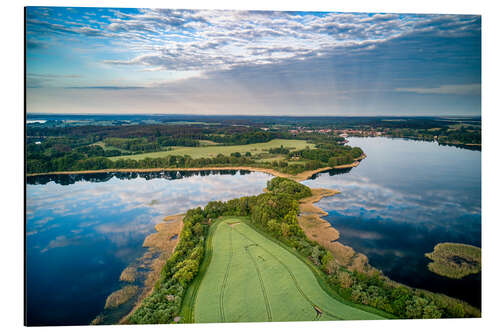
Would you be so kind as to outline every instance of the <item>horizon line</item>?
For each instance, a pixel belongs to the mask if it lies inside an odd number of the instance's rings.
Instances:
[[[26,112],[26,115],[51,116],[125,116],[192,116],[215,117],[221,117],[225,116],[230,117],[271,117],[294,118],[321,118],[328,117],[332,118],[337,117],[377,117],[400,118],[425,118],[429,117],[442,118],[458,118],[483,117],[480,115],[409,115],[386,115],[382,114],[378,115],[309,115],[305,116],[299,115],[272,115],[232,114],[205,114],[189,113],[185,114],[179,113],[109,113],[48,113]]]

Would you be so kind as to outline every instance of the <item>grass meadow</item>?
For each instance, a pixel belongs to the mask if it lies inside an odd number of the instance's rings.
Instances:
[[[200,281],[192,301],[193,321],[199,323],[232,322],[297,321],[360,319],[382,319],[382,317],[345,304],[329,295],[319,284],[314,274],[306,264],[293,254],[275,242],[265,237],[245,223],[244,217],[223,218],[215,227],[210,244],[211,259],[204,275]],[[314,307],[318,307],[324,313],[318,317]]]
[[[217,145],[194,147],[172,147],[172,150],[166,151],[154,152],[141,154],[112,157],[110,159],[114,161],[120,159],[131,159],[140,160],[148,157],[151,158],[157,158],[172,155],[179,155],[181,156],[188,155],[195,159],[200,158],[214,157],[219,154],[228,155],[232,153],[238,152],[242,154],[249,152],[253,155],[265,153],[272,148],[278,148],[282,146],[291,150],[299,150],[307,147],[314,148],[314,144],[307,143],[306,140],[297,140],[275,139],[268,142],[244,145],[225,146]]]

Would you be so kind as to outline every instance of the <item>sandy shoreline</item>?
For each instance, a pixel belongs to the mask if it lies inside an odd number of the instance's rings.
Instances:
[[[313,195],[299,201],[300,214],[298,218],[299,224],[309,239],[318,243],[333,254],[337,263],[353,271],[357,271],[366,273],[370,273],[377,270],[369,265],[367,256],[357,252],[350,247],[338,242],[340,234],[330,223],[321,217],[329,215],[324,210],[314,205],[323,198],[333,196],[340,193],[341,191],[321,188],[311,189]]]
[[[174,171],[191,171],[195,172],[200,171],[219,171],[240,170],[266,173],[274,176],[288,178],[300,182],[309,179],[315,174],[334,169],[343,169],[355,167],[359,165],[359,161],[365,158],[367,155],[363,155],[356,159],[353,163],[331,167],[326,167],[313,170],[310,170],[294,175],[282,173],[273,169],[261,168],[257,167],[241,166],[215,167],[185,168],[159,168],[137,169],[106,169],[94,170],[72,171],[62,171],[43,173],[34,173],[25,175],[28,177],[52,175],[65,175],[88,174],[100,173],[119,172],[151,172]]]
[[[179,236],[183,226],[183,220],[184,214],[175,214],[177,215],[166,216],[163,221],[155,225],[155,232],[147,235],[143,242],[143,247],[148,248],[147,252],[135,262],[126,267],[122,274],[129,269],[136,266],[142,266],[148,269],[144,285],[139,288],[135,283],[135,276],[129,280],[125,280],[120,277],[120,281],[129,282],[125,287],[129,287],[133,286],[140,290],[137,300],[132,309],[117,322],[119,324],[126,324],[127,320],[137,309],[141,305],[143,300],[153,292],[154,286],[167,259],[172,255],[179,240]],[[102,324],[101,314],[95,318],[91,324]],[[156,259],[151,259],[154,253],[160,254]],[[110,294],[107,299],[109,299],[113,294]]]
[[[153,292],[154,286],[166,261],[174,252],[178,242],[180,234],[182,230],[184,214],[175,214],[177,215],[166,216],[163,221],[155,225],[156,232],[148,235],[143,242],[143,247],[147,247],[152,251],[154,250],[159,251],[164,254],[152,262],[151,269],[145,282],[144,291],[140,296],[139,299],[131,311],[118,322],[122,324],[126,323],[127,319],[139,308],[143,300]],[[174,235],[178,236],[174,240]]]
[[[339,232],[326,221],[320,217],[329,215],[323,210],[313,204],[325,197],[333,196],[341,192],[340,191],[320,188],[317,189],[311,189],[312,193],[312,196],[299,200],[299,206],[300,214],[298,218],[299,224],[306,234],[308,238],[319,243],[322,239],[330,242],[339,239]]]

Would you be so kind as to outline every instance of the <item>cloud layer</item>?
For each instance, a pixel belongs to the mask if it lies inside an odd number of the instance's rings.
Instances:
[[[138,55],[124,59],[104,59],[105,63],[121,65],[141,65],[150,70],[205,70],[226,69],[241,65],[269,64],[278,63],[286,59],[302,59],[341,53],[360,52],[374,49],[380,44],[393,39],[420,33],[451,37],[464,37],[471,36],[480,31],[480,18],[476,16],[436,15],[360,14],[328,13],[252,12],[211,10],[199,10],[138,9],[136,13],[128,13],[118,10],[110,10],[114,17],[103,16],[98,20],[89,20],[87,25],[79,21],[58,23],[48,14],[49,19],[43,20],[34,15],[27,20],[29,33],[57,36],[70,35],[81,35],[112,39],[116,45],[125,46]],[[31,48],[41,42],[33,38],[30,43]]]
[[[134,94],[138,104],[154,105],[154,113],[172,109],[199,114],[201,105],[208,105],[211,112],[226,112],[244,105],[257,105],[257,110],[289,110],[290,115],[300,111],[292,105],[311,105],[315,112],[379,112],[384,109],[394,110],[415,102],[406,95],[413,94],[420,102],[420,107],[429,110],[443,110],[462,105],[460,112],[479,113],[480,104],[481,62],[481,17],[472,15],[428,15],[349,13],[144,9],[77,8],[52,8],[30,7],[27,14],[28,88],[67,88],[66,93],[59,92],[55,107],[62,108],[66,95],[70,101],[81,95],[82,102],[89,101],[83,109],[94,113],[94,105],[117,102],[119,98],[104,100],[97,95],[75,90],[130,90],[147,89]],[[41,92],[34,91],[29,102],[36,110],[48,106]],[[439,95],[473,96],[459,102]],[[374,103],[368,109],[359,103],[359,96]],[[296,103],[288,104],[293,95]]]

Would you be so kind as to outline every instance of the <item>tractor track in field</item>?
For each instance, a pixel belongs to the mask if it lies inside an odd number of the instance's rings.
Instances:
[[[221,289],[219,295],[219,310],[221,321],[221,322],[225,322],[224,303],[224,295],[227,284],[228,279],[232,260],[233,253],[232,238],[232,232],[233,228],[230,228],[229,237],[229,247],[230,249],[229,254],[229,258],[224,277],[222,282]]]
[[[252,261],[258,276],[260,283],[262,293],[264,298],[267,315],[269,321],[272,321],[272,314],[270,305],[266,289],[265,290],[265,285],[262,278],[260,270],[257,263],[255,259],[250,252],[249,248],[251,245],[255,245],[257,246],[259,245],[255,243],[245,247],[245,251]]]
[[[256,242],[235,228],[233,229],[240,234],[243,237],[254,244],[255,244],[261,248],[272,257],[276,260],[286,269],[293,281],[297,290],[301,295],[313,308],[318,306],[304,293],[304,292],[300,287],[296,278],[292,271],[290,270],[288,266],[272,253],[264,247],[261,246]],[[338,320],[345,320],[325,310],[322,310],[324,314]]]

